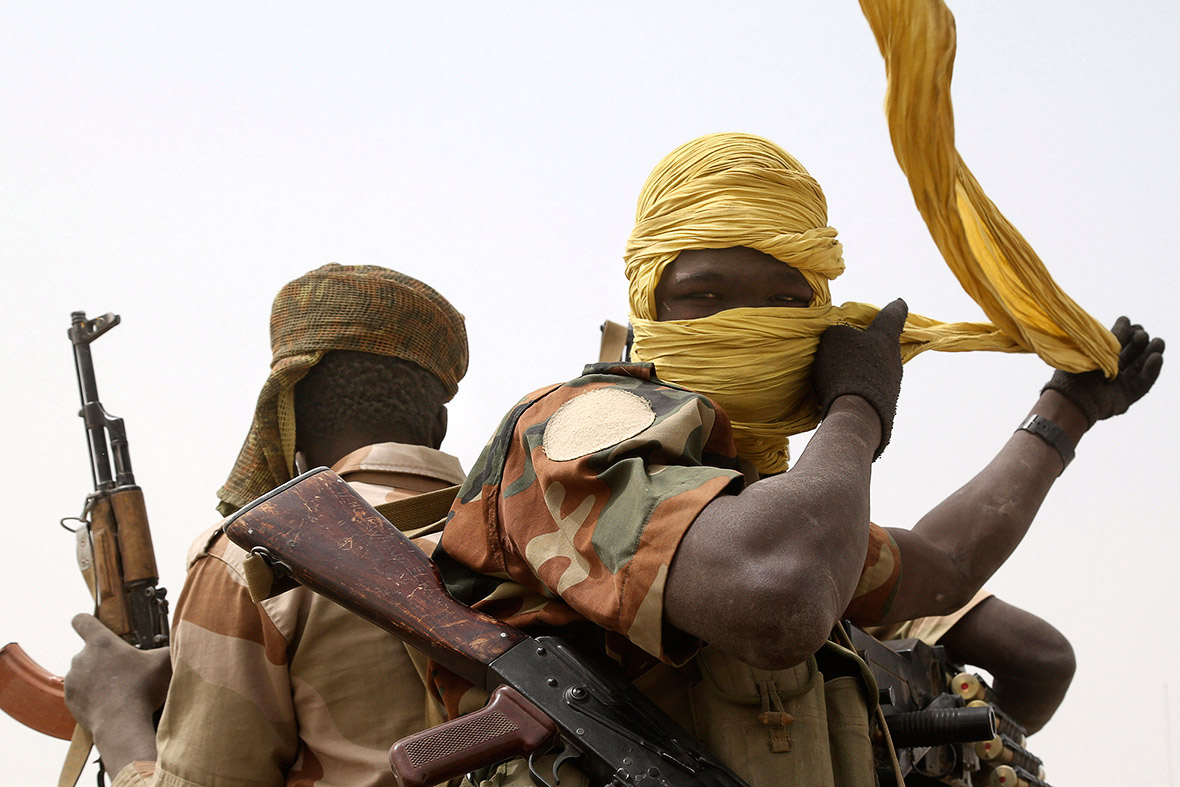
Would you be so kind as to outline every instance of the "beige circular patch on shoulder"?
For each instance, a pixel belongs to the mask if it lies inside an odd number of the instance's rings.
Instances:
[[[543,449],[550,460],[566,461],[581,457],[615,445],[644,431],[655,421],[655,414],[648,400],[630,392],[613,388],[599,388],[578,396],[562,405],[549,420],[543,436]]]

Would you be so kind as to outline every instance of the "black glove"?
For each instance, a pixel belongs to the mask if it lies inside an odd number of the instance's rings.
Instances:
[[[1149,391],[1160,373],[1165,345],[1161,338],[1151,339],[1141,325],[1132,324],[1126,316],[1119,318],[1111,330],[1120,343],[1119,372],[1113,380],[1107,380],[1101,371],[1070,373],[1057,370],[1042,390],[1053,389],[1070,399],[1082,411],[1091,427],[1098,421],[1127,412],[1128,407]]]
[[[813,384],[821,406],[821,417],[825,417],[833,401],[841,395],[852,394],[861,396],[876,409],[881,421],[882,437],[873,459],[881,455],[890,438],[902,376],[899,338],[908,312],[907,304],[900,298],[883,308],[864,332],[845,324],[828,327],[821,337],[813,365]]]

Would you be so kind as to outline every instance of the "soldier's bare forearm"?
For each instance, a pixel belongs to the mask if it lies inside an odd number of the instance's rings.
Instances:
[[[1022,540],[1049,491],[1063,469],[1062,455],[1044,439],[1023,430],[1014,432],[998,455],[977,475],[918,521],[911,531],[892,530],[899,545],[905,569],[901,588],[890,614],[891,621],[949,613],[965,603],[1009,557]],[[1029,413],[1043,416],[1059,426],[1074,446],[1088,428],[1084,415],[1073,403],[1052,389],[1041,395]]]

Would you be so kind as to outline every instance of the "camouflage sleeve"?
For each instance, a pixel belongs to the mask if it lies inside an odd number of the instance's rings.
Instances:
[[[295,756],[298,745],[286,651],[288,643],[259,605],[252,603],[243,581],[226,563],[209,554],[196,560],[190,568],[174,614],[172,641],[173,675],[157,738],[159,752],[156,784],[178,787],[224,783],[221,774],[234,773],[234,784],[285,785],[285,775]]]
[[[516,625],[563,624],[585,619],[622,636],[652,656],[677,664],[691,655],[697,643],[663,623],[663,595],[668,569],[680,539],[702,509],[718,495],[741,490],[728,418],[705,397],[648,379],[614,374],[590,374],[518,404],[475,465],[461,492],[435,557],[452,564],[447,583],[463,598]],[[474,570],[465,575],[454,563]]]
[[[899,548],[887,530],[870,523],[869,543],[861,577],[843,617],[861,627],[880,623],[890,609],[899,587],[902,567]]]

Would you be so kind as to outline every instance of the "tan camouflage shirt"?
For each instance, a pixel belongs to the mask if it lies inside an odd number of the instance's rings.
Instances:
[[[562,627],[564,636],[592,636],[634,676],[659,660],[679,666],[694,655],[700,643],[663,622],[663,595],[668,569],[680,540],[701,510],[718,495],[738,493],[747,481],[738,464],[728,416],[706,397],[657,380],[651,364],[592,364],[574,381],[541,389],[524,398],[505,418],[463,485],[434,557],[451,592],[459,599],[521,628]],[[887,531],[874,525],[860,582],[845,616],[860,625],[880,622],[892,601],[901,572],[899,550]],[[479,698],[451,674],[436,670],[431,679],[452,716],[473,710]]]
[[[880,640],[895,640],[915,638],[929,645],[936,645],[946,633],[982,602],[994,595],[989,589],[982,588],[963,606],[946,616],[933,616],[913,619],[899,623],[876,626],[866,626],[865,631]]]
[[[251,601],[240,569],[245,552],[212,530],[194,543],[184,589],[179,597],[173,623],[172,657],[174,673],[158,736],[159,758],[152,782],[150,763],[133,763],[120,773],[114,785],[221,786],[294,785],[319,787],[396,784],[387,759],[392,742],[443,719],[440,708],[427,694],[420,674],[406,647],[393,637],[305,588],[297,588],[256,605]],[[373,505],[460,483],[464,476],[456,458],[424,447],[387,443],[362,448],[332,467]],[[431,536],[415,542],[427,552],[435,547]]]

